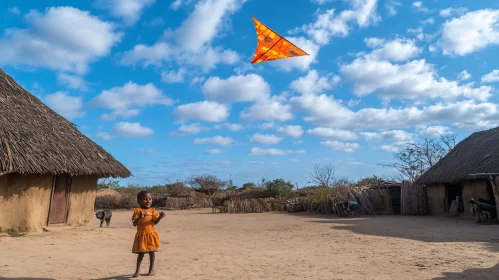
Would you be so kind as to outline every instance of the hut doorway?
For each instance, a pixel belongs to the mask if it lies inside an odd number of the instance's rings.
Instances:
[[[393,213],[394,214],[401,214],[401,187],[388,187],[387,190],[389,195],[390,203]]]
[[[57,224],[66,223],[67,221],[69,206],[69,202],[71,186],[71,176],[64,174],[55,176],[55,181],[53,185],[50,206],[48,220],[47,224]]]
[[[457,212],[462,213],[464,210],[462,199],[462,188],[460,184],[454,184],[452,185],[446,185],[446,212],[452,212],[450,208],[451,208],[452,202],[455,201],[457,202]]]

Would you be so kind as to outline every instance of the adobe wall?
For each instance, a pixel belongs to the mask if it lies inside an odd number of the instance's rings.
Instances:
[[[25,176],[15,173],[0,175],[0,227],[4,230],[12,227],[18,229],[33,231],[41,231],[41,228],[46,225],[48,215],[53,179],[53,175],[33,175]]]
[[[445,193],[445,186],[440,184],[435,184],[426,186],[427,200],[429,211],[429,215],[441,215],[445,214],[447,209],[445,209],[445,198],[446,200]]]
[[[98,178],[97,176],[76,176],[72,178],[71,190],[70,203],[68,217],[68,225],[77,226],[81,226],[85,225],[89,226],[92,225],[93,219],[96,219],[94,213],[94,208],[96,193],[96,189]]]
[[[472,216],[471,210],[471,206],[469,203],[470,199],[473,198],[477,200],[480,198],[488,200],[492,199],[487,191],[487,184],[485,180],[475,180],[471,181],[464,181],[462,184],[462,195],[464,207],[464,211],[463,216]]]

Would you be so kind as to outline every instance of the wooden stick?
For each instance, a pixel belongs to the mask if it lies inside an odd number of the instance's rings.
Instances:
[[[495,177],[491,175],[489,177],[490,182],[492,186],[493,191],[496,205],[496,210],[498,219],[499,221],[499,190],[496,184],[495,183]]]

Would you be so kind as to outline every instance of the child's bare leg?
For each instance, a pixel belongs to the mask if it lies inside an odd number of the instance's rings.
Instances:
[[[150,266],[148,275],[150,276],[154,276],[155,275],[154,270],[155,254],[155,252],[149,252],[150,262]]]
[[[145,253],[139,253],[137,257],[136,271],[134,275],[133,276],[133,277],[137,277],[139,276],[139,272],[142,260],[143,260],[144,254]]]

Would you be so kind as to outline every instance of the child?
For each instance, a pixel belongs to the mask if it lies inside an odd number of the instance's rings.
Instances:
[[[164,211],[159,213],[153,208],[151,208],[152,202],[152,197],[150,192],[146,191],[140,191],[137,196],[137,200],[140,207],[135,210],[132,217],[133,225],[137,227],[137,231],[132,248],[132,252],[138,254],[136,267],[136,271],[133,277],[138,277],[141,263],[145,253],[148,253],[150,258],[150,266],[148,275],[153,276],[154,274],[155,251],[160,248],[160,239],[154,227],[165,215]]]

